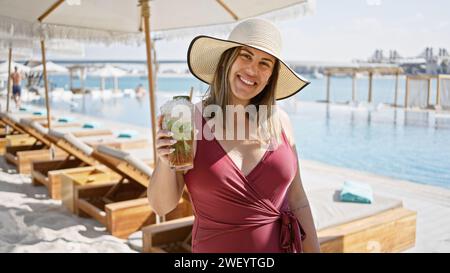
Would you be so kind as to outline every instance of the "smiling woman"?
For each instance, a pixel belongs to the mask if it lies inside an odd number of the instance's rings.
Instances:
[[[319,252],[319,245],[308,201],[302,186],[290,120],[284,111],[277,111],[276,101],[294,95],[309,83],[290,69],[280,58],[281,46],[281,36],[277,28],[270,22],[260,19],[250,19],[239,24],[234,28],[227,41],[205,36],[196,37],[191,43],[188,54],[189,68],[196,77],[209,84],[209,89],[204,99],[196,107],[194,118],[200,129],[193,143],[194,167],[188,170],[170,168],[167,163],[171,148],[172,132],[159,129],[156,142],[158,162],[148,187],[148,198],[151,206],[160,216],[168,213],[177,205],[186,184],[195,212],[195,219],[192,235],[192,252]],[[244,139],[227,137],[255,120],[257,125],[257,131],[248,130],[248,137],[257,141],[248,141],[247,134]],[[241,120],[236,121],[234,112],[230,114],[228,110],[235,107],[256,109],[256,116],[246,111]],[[213,119],[207,110],[212,105],[227,116],[226,122],[220,122],[222,115],[213,115],[219,122],[211,126],[209,121]],[[214,136],[210,139],[202,139],[201,134],[206,131]],[[217,132],[226,132],[226,140]],[[263,110],[267,113],[265,118],[260,114]],[[229,123],[229,116],[233,117]]]

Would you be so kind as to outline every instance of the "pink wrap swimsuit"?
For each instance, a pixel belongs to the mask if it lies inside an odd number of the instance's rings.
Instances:
[[[192,234],[192,252],[260,252],[302,252],[302,241],[305,236],[303,229],[295,216],[289,211],[287,199],[287,191],[297,171],[298,165],[296,156],[283,131],[282,136],[282,142],[275,150],[267,150],[258,164],[246,175],[237,167],[217,140],[198,139],[193,169],[189,170],[184,177],[186,185],[190,194],[195,213],[195,218]],[[206,121],[202,119],[202,129]]]

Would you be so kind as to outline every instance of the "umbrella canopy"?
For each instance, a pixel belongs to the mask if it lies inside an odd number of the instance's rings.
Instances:
[[[105,77],[103,78],[110,77],[121,77],[127,74],[128,73],[124,70],[113,66],[108,64],[91,72],[91,75],[101,77]]]
[[[111,65],[107,64],[107,65],[95,70],[91,73],[91,75],[101,77],[101,90],[105,90],[105,83],[104,79],[108,77],[110,77],[114,78],[114,90],[118,90],[118,82],[117,78],[120,77],[124,76],[128,73],[125,70],[115,67]]]
[[[56,74],[61,73],[68,73],[68,69],[65,67],[54,63],[50,61],[46,63],[47,74],[48,73],[52,73]],[[43,65],[41,64],[30,69],[30,72],[43,72]]]
[[[10,71],[14,71],[14,67],[17,67],[20,72],[27,73],[31,70],[30,69],[29,67],[15,62],[11,62],[11,65],[10,70],[8,68],[8,62],[4,62],[0,64],[0,74],[7,73]]]
[[[0,31],[12,33],[17,35],[77,40],[106,43],[120,41],[127,43],[134,40],[129,37],[137,37],[137,41],[142,41],[142,35],[138,35],[142,29],[145,33],[146,50],[150,95],[150,108],[153,139],[155,139],[156,127],[155,102],[150,49],[151,48],[150,31],[163,31],[229,23],[233,23],[246,18],[258,16],[271,12],[287,8],[290,15],[293,9],[298,15],[308,13],[314,5],[314,0],[216,0],[135,0],[131,1],[115,0],[42,0],[38,1],[20,0],[0,0]],[[282,19],[289,17],[285,14],[277,14]],[[153,141],[154,149],[154,158],[156,159],[155,141]]]
[[[0,25],[4,32],[14,32],[19,35],[29,36],[33,33],[38,37],[43,31],[48,38],[57,38],[80,39],[97,42],[103,40],[110,42],[120,40],[126,42],[130,35],[139,33],[142,25],[140,5],[139,0],[128,1],[118,0],[88,0],[72,1],[42,0],[38,1],[20,0],[11,1],[5,0],[0,0],[0,13],[1,19],[4,23]],[[185,28],[232,23],[242,19],[262,15],[274,11],[274,16],[284,19],[289,15],[307,14],[314,10],[314,0],[226,0],[155,0],[149,2],[151,13],[150,24],[153,31],[164,31]],[[43,21],[44,26],[38,26],[37,19],[47,12],[53,5],[57,7],[48,14]],[[141,41],[143,36],[138,36]],[[281,10],[283,13],[276,12]]]

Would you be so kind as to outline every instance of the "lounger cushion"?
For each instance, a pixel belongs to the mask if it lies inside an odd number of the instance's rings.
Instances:
[[[29,118],[21,118],[20,120],[20,124],[31,127],[31,125],[33,122],[33,120]]]
[[[152,176],[153,170],[153,169],[148,166],[141,160],[131,155],[125,157],[126,161],[131,165],[143,173],[150,177]]]
[[[119,150],[103,145],[99,145],[97,148],[98,152],[103,153],[120,160],[124,160],[125,157],[129,155],[129,154],[123,151]]]
[[[65,134],[63,138],[69,143],[75,147],[80,150],[86,155],[90,156],[92,153],[94,149],[86,144],[84,143],[73,135],[69,133],[70,134]]]
[[[151,176],[153,172],[152,168],[151,168],[145,164],[142,160],[134,156],[129,153],[115,149],[103,145],[99,145],[97,148],[98,151],[113,157],[117,159],[125,161],[143,173],[149,176]]]
[[[343,202],[339,201],[340,190],[334,189],[323,189],[319,190],[314,190],[307,194],[310,204],[316,227],[319,230],[326,228],[331,227],[377,214],[390,209],[402,207],[402,201],[397,199],[381,196],[375,194],[373,200],[373,204],[366,204]]]
[[[39,123],[30,119],[26,119],[21,119],[21,123],[22,121],[23,120],[24,120],[24,123],[21,124],[25,124],[25,126],[28,126],[37,131],[42,135],[44,135],[48,133],[48,129],[44,127]]]
[[[6,117],[11,120],[15,123],[18,123],[16,124],[20,123],[20,118],[10,113],[6,113]]]
[[[50,129],[48,133],[51,136],[58,139],[63,139],[64,137],[67,133],[63,133],[55,130],[54,129]]]

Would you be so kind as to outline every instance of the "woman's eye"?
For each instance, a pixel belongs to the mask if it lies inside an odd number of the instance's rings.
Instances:
[[[241,56],[245,59],[250,60],[251,58],[251,56],[247,54],[241,54]]]

